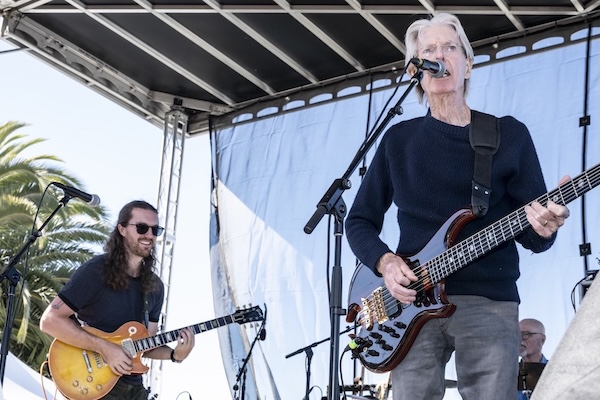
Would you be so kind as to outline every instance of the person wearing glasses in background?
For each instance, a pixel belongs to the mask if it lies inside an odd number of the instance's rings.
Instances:
[[[519,354],[522,362],[529,362],[546,364],[548,361],[541,351],[546,339],[544,325],[539,321],[535,319],[522,319],[519,324],[520,325],[521,339]]]
[[[425,98],[429,109],[425,116],[400,122],[389,128],[382,139],[359,189],[346,220],[347,240],[358,259],[382,278],[390,294],[401,303],[410,304],[417,301],[417,292],[409,286],[419,279],[401,255],[414,255],[421,251],[452,216],[471,202],[474,156],[469,140],[472,111],[466,101],[468,83],[473,71],[474,51],[457,16],[438,12],[431,19],[420,19],[409,25],[406,34],[406,65],[413,57],[443,62],[446,68],[441,77],[426,71],[416,89],[421,101]],[[445,367],[454,352],[459,393],[464,400],[504,400],[514,398],[519,367],[515,360],[519,344],[518,292],[516,282],[519,276],[519,260],[516,243],[535,253],[546,251],[555,241],[556,233],[569,215],[568,209],[551,201],[545,206],[532,200],[547,192],[540,164],[528,128],[514,117],[504,116],[496,119],[502,139],[493,158],[489,210],[484,217],[472,220],[460,231],[457,242],[484,229],[525,204],[524,213],[529,224],[516,237],[446,278],[444,285],[449,302],[457,306],[453,315],[424,322],[404,358],[392,371],[393,400],[441,400],[445,393]],[[400,233],[397,247],[394,251],[380,237],[386,213],[393,202],[397,207],[396,221]],[[414,75],[417,71],[409,66],[408,73]]]
[[[104,247],[105,253],[94,257],[79,267],[43,313],[40,323],[40,330],[69,345],[97,352],[101,355],[114,374],[120,377],[113,389],[102,399],[121,400],[147,400],[148,394],[143,385],[141,374],[132,374],[132,357],[123,347],[86,331],[81,326],[88,326],[111,334],[127,322],[136,321],[146,325],[150,337],[157,334],[159,318],[163,302],[164,285],[154,271],[155,267],[154,251],[156,239],[165,230],[158,225],[158,211],[146,201],[132,201],[124,206],[119,213],[117,224],[111,233]],[[182,362],[194,348],[194,333],[189,327],[181,331],[175,348],[160,346],[143,354],[147,358]]]
[[[548,359],[542,354],[542,348],[546,340],[545,329],[544,325],[539,321],[535,319],[522,319],[519,324],[520,325],[521,339],[519,350],[520,362],[523,363],[529,363],[548,364]],[[530,397],[526,391],[518,391],[517,400],[528,400]]]

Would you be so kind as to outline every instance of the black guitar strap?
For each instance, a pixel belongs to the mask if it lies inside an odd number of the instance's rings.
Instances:
[[[475,153],[474,177],[472,183],[472,187],[471,208],[474,215],[480,218],[485,216],[489,208],[489,201],[492,189],[491,187],[492,159],[499,146],[501,137],[498,120],[495,116],[472,110],[469,137],[470,143]]]
[[[143,304],[144,309],[143,312],[144,310],[143,316],[144,314],[144,324],[147,330],[149,327],[149,305],[148,294],[149,293],[145,292],[143,294],[143,300],[144,306]]]

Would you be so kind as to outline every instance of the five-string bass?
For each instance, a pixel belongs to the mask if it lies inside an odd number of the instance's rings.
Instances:
[[[361,326],[358,336],[364,339],[367,344],[362,351],[358,353],[358,358],[365,367],[374,372],[386,372],[391,370],[404,359],[423,325],[430,319],[452,316],[457,306],[448,302],[445,294],[444,283],[445,278],[504,243],[515,238],[520,233],[530,226],[523,206],[480,231],[457,243],[456,239],[461,229],[476,217],[468,210],[459,210],[446,221],[422,250],[413,256],[403,258],[419,278],[407,287],[417,291],[417,300],[409,305],[399,303],[389,292],[385,286],[382,278],[378,277],[365,265],[359,265],[355,271],[350,285],[348,307],[347,322],[359,322]],[[545,206],[551,201],[564,206],[600,184],[600,164],[534,200]]]

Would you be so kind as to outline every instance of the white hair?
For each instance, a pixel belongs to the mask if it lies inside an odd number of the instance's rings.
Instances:
[[[455,15],[447,13],[438,13],[430,19],[421,19],[414,22],[408,27],[405,36],[405,43],[406,51],[405,66],[409,65],[411,59],[418,56],[418,46],[423,30],[433,26],[449,26],[455,30],[463,50],[468,60],[474,61],[474,52],[472,47],[462,25],[459,20]],[[420,84],[417,88],[417,93],[419,97],[419,101],[422,103],[424,92]],[[464,95],[466,96],[468,88],[468,77],[464,83]]]

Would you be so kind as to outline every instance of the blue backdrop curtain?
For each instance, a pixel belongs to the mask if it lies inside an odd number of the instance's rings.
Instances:
[[[211,258],[216,315],[226,315],[237,307],[252,304],[267,308],[267,338],[256,345],[249,363],[245,390],[248,399],[300,399],[304,397],[307,361],[305,353],[285,359],[286,354],[328,337],[330,333],[328,286],[333,247],[332,222],[326,216],[311,235],[302,231],[320,199],[333,180],[342,176],[364,139],[367,123],[386,110],[384,105],[392,93],[391,89],[367,95],[343,97],[336,101],[274,115],[255,121],[224,126],[211,132],[214,173],[212,197]],[[535,143],[549,191],[555,188],[563,174],[574,176],[600,162],[600,140],[597,125],[600,94],[600,39],[591,41],[589,60],[586,42],[539,50],[527,55],[475,67],[467,100],[471,108],[499,116],[512,115],[527,125]],[[552,249],[538,256],[521,249],[521,277],[518,282],[522,301],[520,316],[540,319],[546,326],[548,337],[543,351],[549,359],[575,313],[570,293],[584,274],[584,259],[578,254],[584,230],[593,252],[587,259],[591,269],[598,269],[600,250],[600,189],[586,194],[586,208],[579,199],[570,204],[571,216]],[[258,330],[258,325],[230,326],[219,331],[224,364],[231,386]],[[310,400],[326,395],[329,379],[329,345],[328,341],[313,348]],[[356,259],[344,239],[342,254],[344,307]],[[412,93],[403,104],[404,114],[395,118],[391,124],[425,114],[426,109]],[[347,385],[362,371],[346,354],[340,365],[343,381]],[[353,187],[345,192],[343,198],[349,208],[362,180],[355,171],[351,179]],[[382,237],[395,249],[398,233],[391,217]],[[387,375],[366,373],[364,381],[370,384],[387,381]],[[592,123],[586,130],[580,124],[586,99]],[[447,379],[456,378],[452,361],[447,368]],[[456,389],[448,389],[446,399],[459,399]],[[341,346],[348,344],[347,336],[342,336]],[[368,166],[374,147],[365,159]],[[348,325],[342,320],[342,330]]]

